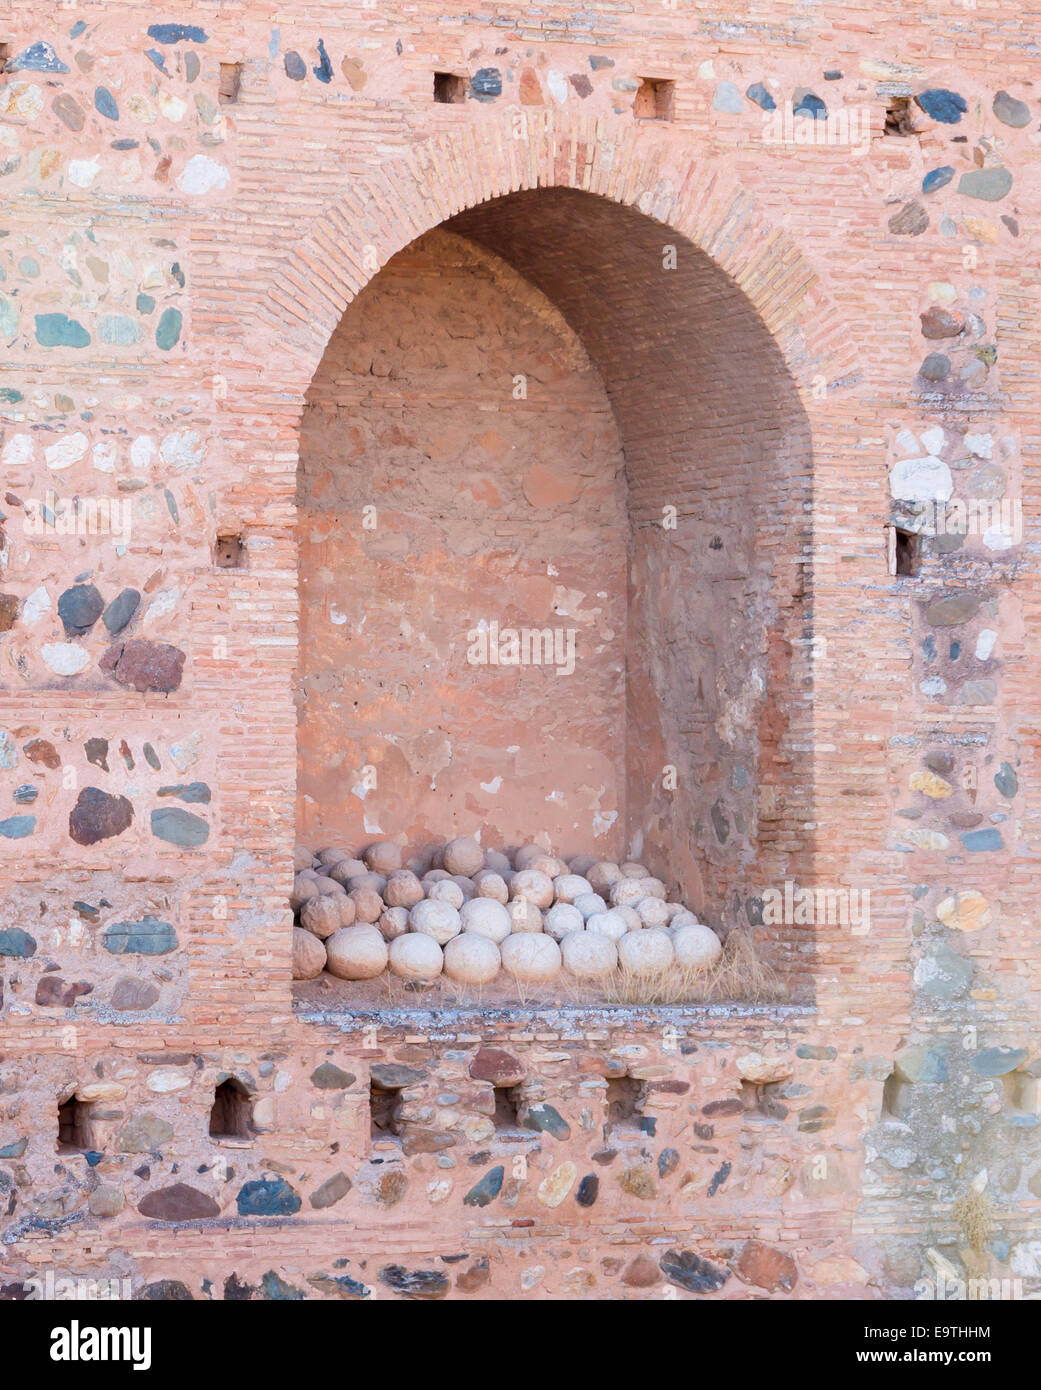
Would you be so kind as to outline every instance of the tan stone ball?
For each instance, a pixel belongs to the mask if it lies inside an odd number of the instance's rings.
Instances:
[[[685,908],[681,908],[681,910],[672,916],[669,924],[671,928],[677,928],[687,925],[700,925],[699,920],[695,913]]]
[[[321,865],[329,866],[352,857],[352,851],[338,847],[324,847],[316,852],[315,859]]]
[[[571,873],[584,877],[597,861],[594,855],[577,855],[568,860],[568,867]]]
[[[607,911],[608,905],[601,895],[592,892],[580,894],[573,900],[573,904],[586,920],[595,913]]]
[[[321,939],[325,939],[342,927],[339,900],[333,897],[320,895],[303,905],[300,917],[300,926]]]
[[[339,896],[343,895],[346,891],[343,885],[329,877],[317,874],[313,881],[317,887],[319,892],[324,895]]]
[[[620,871],[623,877],[643,878],[649,876],[649,870],[642,864],[635,861],[626,861],[620,865]]]
[[[386,887],[387,879],[384,875],[368,871],[358,875],[352,875],[346,882],[346,888],[348,892],[364,889],[369,890],[381,895]]]
[[[685,913],[686,909],[683,904],[675,902],[667,902],[665,905],[668,912],[668,919],[671,924],[674,919],[678,914]]]
[[[313,857],[311,852],[305,845],[295,845],[293,853],[293,863],[294,871],[297,872],[311,868],[313,863]]]
[[[381,895],[388,907],[410,908],[423,899],[424,889],[418,877],[409,870],[397,870],[388,875],[386,885]]]
[[[600,978],[614,970],[618,962],[618,955],[615,943],[609,936],[583,931],[565,935],[561,942],[562,961],[565,971],[579,979],[591,979]]]
[[[546,853],[542,847],[533,843],[529,843],[518,849],[513,856],[513,868],[518,871],[527,869],[532,860]]]
[[[318,872],[312,867],[299,871],[295,878],[302,879],[313,881],[318,878]]]
[[[589,881],[593,890],[602,896],[608,894],[613,884],[622,877],[620,867],[615,862],[602,860],[593,864],[584,875]]]
[[[452,879],[448,878],[433,884],[427,889],[427,897],[430,901],[445,903],[457,910],[461,907],[465,899],[462,890]]]
[[[448,902],[426,899],[412,908],[409,915],[410,931],[427,934],[442,945],[461,932],[461,921],[459,911]]]
[[[359,925],[341,929],[328,938],[326,945],[329,972],[340,979],[359,980],[375,978],[383,972],[388,962],[388,949],[383,937],[375,927],[368,925]]]
[[[580,911],[568,902],[557,902],[545,913],[543,930],[559,942],[569,934],[585,931],[585,922]]]
[[[348,927],[355,924],[357,919],[357,912],[356,905],[350,896],[344,896],[330,899],[339,905],[340,927]]]
[[[507,884],[498,871],[487,869],[479,872],[473,879],[474,890],[476,898],[487,898],[503,904],[508,901],[509,897]]]
[[[616,881],[611,887],[609,896],[612,906],[634,906],[643,897],[647,896],[643,887],[645,879],[623,878]]]
[[[368,887],[354,888],[347,896],[354,904],[357,920],[362,923],[376,923],[384,910],[385,905],[379,893]]]
[[[484,868],[499,874],[505,872],[512,871],[512,866],[508,857],[500,851],[493,849],[487,849],[484,853]]]
[[[402,856],[400,846],[390,841],[384,841],[368,846],[363,853],[362,857],[369,870],[384,875],[389,875],[402,867]]]
[[[616,911],[610,910],[593,914],[586,920],[585,931],[603,936],[616,943],[622,936],[626,935],[628,929],[625,921]]]
[[[644,896],[654,897],[664,901],[667,895],[666,885],[659,879],[649,876],[635,880],[644,887]]]
[[[524,898],[518,898],[510,902],[507,909],[511,924],[511,933],[543,933],[543,921],[542,914],[538,907]]]
[[[498,976],[501,966],[500,947],[493,941],[482,934],[465,933],[449,941],[444,948],[444,969],[447,976],[457,982],[477,985],[489,983]]]
[[[367,870],[363,861],[357,859],[349,858],[337,862],[328,869],[328,876],[345,886],[349,885],[350,880],[365,874]]]
[[[298,910],[303,907],[305,903],[314,898],[319,896],[319,888],[312,878],[306,878],[298,874],[294,881],[289,900],[294,910]]]
[[[430,886],[438,882],[452,880],[452,875],[442,868],[435,868],[429,870],[422,876],[421,881],[425,893],[429,892]]]
[[[671,938],[678,964],[687,969],[706,970],[716,963],[722,953],[722,943],[719,938],[709,927],[702,924],[688,924],[672,929]]]
[[[592,893],[592,888],[588,880],[582,876],[571,873],[565,873],[557,876],[554,880],[554,890],[556,902],[573,903],[578,896]]]
[[[392,973],[401,978],[413,980],[435,978],[441,974],[444,967],[444,956],[440,945],[430,936],[423,933],[411,933],[397,937],[391,941],[389,949],[389,962]]]
[[[647,929],[639,932],[628,932],[618,940],[617,946],[620,966],[634,974],[650,974],[667,969],[676,963],[672,940],[665,931],[657,929]]]
[[[544,933],[525,932],[512,934],[503,941],[500,948],[503,968],[518,981],[537,982],[552,980],[558,976],[561,965],[561,949],[557,942]]]
[[[567,873],[567,866],[565,862],[557,857],[548,854],[544,854],[533,858],[527,867],[529,871],[536,871],[544,874],[552,880]]]
[[[443,865],[448,872],[469,877],[484,866],[484,851],[474,838],[467,837],[459,837],[450,841],[445,845],[443,853]]]
[[[376,925],[386,940],[391,941],[403,935],[408,931],[409,921],[409,911],[404,907],[388,907],[381,915]]]
[[[495,943],[501,942],[511,931],[512,924],[510,915],[505,906],[493,899],[477,897],[463,905],[460,914],[463,933],[474,933],[485,937]]]
[[[616,913],[624,922],[628,931],[638,931],[643,929],[645,925],[636,910],[632,907],[624,905],[611,908],[611,912]]]
[[[663,927],[668,924],[670,916],[667,906],[661,899],[654,897],[643,897],[636,902],[633,908],[643,926],[653,928]]]
[[[552,879],[548,875],[536,870],[525,870],[516,873],[510,885],[510,895],[512,899],[525,899],[541,909],[548,908],[553,901],[554,891]]]
[[[295,981],[316,978],[325,968],[327,956],[325,947],[320,939],[310,931],[294,926],[293,933],[292,964],[292,976]]]

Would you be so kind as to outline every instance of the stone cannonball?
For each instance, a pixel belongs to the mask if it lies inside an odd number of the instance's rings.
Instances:
[[[327,956],[325,947],[320,939],[310,931],[295,926],[293,934],[292,976],[295,981],[316,978],[325,968]]]
[[[622,906],[609,909],[611,912],[616,914],[625,922],[627,930],[634,931],[642,930],[645,925],[635,909],[629,906]]]
[[[386,886],[381,895],[388,907],[410,908],[423,899],[424,890],[418,877],[410,871],[402,869],[392,872],[387,879]]]
[[[399,846],[391,841],[382,841],[369,846],[364,851],[362,857],[369,870],[384,875],[388,875],[402,867],[402,854]]]
[[[547,875],[535,870],[524,870],[515,874],[510,887],[510,896],[514,899],[525,899],[541,909],[548,908],[553,901],[554,891],[552,879]]]
[[[594,934],[603,936],[615,943],[628,932],[625,920],[616,911],[608,910],[591,915],[586,921],[585,926],[586,931]]]
[[[340,929],[343,924],[341,920],[340,900],[332,897],[319,896],[304,904],[301,910],[300,925],[306,930],[321,939],[327,938]]]
[[[509,898],[508,886],[499,872],[491,869],[485,869],[475,875],[473,881],[475,896],[479,898],[488,898],[505,905]]]
[[[385,876],[377,873],[367,871],[361,874],[351,876],[346,882],[346,888],[348,892],[360,889],[367,889],[381,895],[386,885],[387,880]]]
[[[500,947],[493,941],[484,935],[465,933],[449,941],[444,948],[444,969],[447,976],[457,982],[477,985],[489,983],[498,976],[501,966]]]
[[[500,851],[493,849],[487,849],[484,853],[484,868],[499,874],[512,871],[512,866],[508,857]]]
[[[568,902],[557,902],[546,912],[544,920],[544,931],[559,942],[567,935],[585,931],[585,922],[580,911]]]
[[[354,904],[357,921],[364,923],[375,923],[381,915],[385,905],[379,893],[368,887],[352,889],[348,896]]]
[[[613,906],[634,906],[642,898],[647,896],[642,885],[644,881],[631,878],[621,878],[612,885],[610,892],[610,901]]]
[[[430,901],[445,903],[457,910],[464,904],[464,895],[458,884],[449,878],[430,885],[427,891],[427,897]]]
[[[528,870],[543,873],[552,880],[567,873],[567,864],[558,857],[546,854],[533,857],[528,866]]]
[[[543,929],[543,921],[541,912],[534,904],[523,898],[518,898],[510,902],[507,909],[511,924],[511,933],[541,933]]]
[[[444,868],[451,874],[457,874],[469,877],[484,866],[484,851],[475,839],[468,837],[459,837],[450,841],[444,846],[443,855]]]
[[[594,855],[577,855],[568,860],[568,867],[570,872],[576,875],[585,876],[597,861]]]
[[[670,915],[667,905],[661,899],[647,896],[640,899],[633,905],[633,909],[644,927],[654,928],[663,927],[670,921]]]
[[[498,944],[511,932],[512,924],[510,915],[505,906],[493,899],[478,897],[463,905],[460,911],[460,918],[462,925],[462,932],[480,935]]]
[[[594,891],[602,896],[607,895],[612,887],[622,876],[620,867],[612,861],[605,861],[601,860],[593,864],[586,872],[584,876],[588,879]]]
[[[593,979],[602,977],[615,969],[618,962],[618,955],[615,943],[609,936],[583,931],[566,935],[561,942],[561,950],[564,969],[570,974],[580,979]]]
[[[375,978],[383,972],[388,963],[388,948],[380,932],[367,924],[340,929],[327,939],[326,946],[328,961],[327,968],[331,974],[345,980],[361,980]]]
[[[367,868],[363,861],[355,859],[345,859],[335,863],[328,868],[328,876],[332,878],[337,882],[346,887],[352,878],[356,878],[368,872]]]
[[[594,914],[607,911],[607,904],[603,897],[595,893],[583,893],[574,899],[573,904],[586,920]]]
[[[671,938],[678,964],[684,968],[696,970],[706,970],[716,963],[721,955],[723,947],[719,937],[707,926],[699,923],[684,925],[674,928],[671,933]]]
[[[617,943],[619,962],[622,968],[634,974],[650,974],[667,969],[675,963],[675,956],[672,940],[664,930],[647,929],[637,932],[627,932]]]
[[[330,867],[338,862],[352,858],[352,851],[338,847],[324,847],[316,851],[315,858],[318,863]]]
[[[557,876],[554,880],[554,889],[556,901],[564,903],[573,903],[577,897],[593,893],[592,887],[587,879],[582,876],[571,873],[566,873]]]
[[[392,973],[401,978],[410,980],[433,979],[441,974],[444,966],[444,957],[441,947],[431,936],[421,933],[411,933],[397,937],[391,941],[389,949],[389,963]]]
[[[534,844],[527,844],[515,851],[513,858],[513,868],[518,871],[527,869],[532,860],[547,853],[541,846]]]
[[[557,942],[544,933],[522,933],[509,935],[500,946],[503,968],[517,980],[527,982],[539,982],[552,980],[559,974],[561,963],[561,949]]]
[[[293,863],[294,871],[297,872],[311,868],[313,863],[313,857],[311,852],[305,845],[295,845],[293,853]]]
[[[403,907],[387,907],[376,924],[386,941],[391,941],[403,935],[408,931],[409,919],[409,911]]]
[[[626,861],[620,865],[620,871],[623,877],[642,878],[649,876],[649,870],[642,864],[635,861]]]
[[[293,910],[300,910],[307,901],[319,896],[319,888],[312,878],[306,878],[298,874],[294,881],[289,900]]]
[[[410,930],[431,936],[437,942],[442,945],[461,932],[461,924],[460,913],[450,903],[427,899],[413,906],[409,915]]]

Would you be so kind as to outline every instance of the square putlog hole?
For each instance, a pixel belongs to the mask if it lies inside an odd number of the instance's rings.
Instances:
[[[884,132],[886,136],[904,137],[916,134],[911,96],[893,96],[888,100],[885,113]]]
[[[218,94],[220,104],[234,104],[238,102],[241,88],[242,65],[238,63],[221,63],[219,73],[219,85]]]
[[[74,1095],[58,1106],[58,1135],[56,1152],[66,1154],[81,1153],[93,1150],[97,1147],[95,1138],[91,1104],[80,1100]]]
[[[466,102],[467,78],[463,76],[447,72],[435,72],[433,82],[433,93],[435,102],[445,104]]]
[[[224,534],[218,536],[215,545],[215,563],[217,567],[228,569],[242,569],[246,567],[246,552],[243,537],[237,534]]]
[[[672,121],[673,117],[675,89],[675,84],[672,80],[642,78],[634,102],[633,113],[636,119],[645,120]]]
[[[234,1078],[229,1078],[216,1086],[209,1121],[210,1138],[248,1140],[253,1138],[253,1103],[246,1088]]]
[[[518,1113],[518,1101],[517,1088],[508,1086],[495,1086],[494,1090],[495,1108],[493,1119],[494,1127],[497,1132],[511,1132],[521,1129]]]
[[[370,1087],[369,1103],[370,1109],[370,1132],[372,1140],[393,1138],[400,1133],[398,1113],[401,1101],[399,1089],[386,1089],[372,1083]]]
[[[898,526],[890,526],[888,538],[888,564],[890,574],[896,576],[915,576],[919,573],[920,550],[920,538],[917,533]]]

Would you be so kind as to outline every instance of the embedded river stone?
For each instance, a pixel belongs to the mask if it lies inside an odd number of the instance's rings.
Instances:
[[[86,635],[102,615],[105,605],[101,595],[95,586],[87,584],[77,584],[65,591],[60,597],[57,604],[58,615],[62,622],[66,636],[75,637]]]
[[[102,622],[111,635],[116,636],[127,626],[134,616],[140,604],[141,596],[137,590],[127,587],[109,603],[102,613]]]
[[[294,1189],[282,1178],[256,1180],[245,1183],[237,1195],[237,1208],[239,1216],[276,1216],[293,1215],[300,1209],[301,1199]]]
[[[169,693],[178,690],[182,681],[185,653],[175,646],[143,639],[133,639],[111,646],[98,663],[101,669],[112,676],[119,684],[139,692]]]
[[[158,838],[182,848],[193,848],[204,844],[209,836],[209,825],[204,819],[194,814],[175,807],[154,809],[151,814],[151,831]]]
[[[20,928],[0,928],[0,956],[4,956],[16,958],[29,958],[35,954],[37,947],[37,942],[35,938]]]
[[[69,835],[76,843],[87,846],[121,835],[133,822],[133,807],[126,797],[109,794],[96,787],[86,787],[81,791],[69,818]]]
[[[221,1210],[212,1197],[184,1183],[176,1183],[167,1187],[150,1192],[138,1203],[138,1210],[143,1216],[170,1222],[199,1220],[219,1216]]]
[[[126,921],[115,923],[105,929],[101,942],[111,954],[137,954],[151,956],[167,954],[178,947],[178,938],[175,929],[168,923],[149,915],[136,922]]]

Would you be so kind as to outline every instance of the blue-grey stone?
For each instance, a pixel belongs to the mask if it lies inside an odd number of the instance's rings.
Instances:
[[[915,985],[922,994],[941,1000],[955,1000],[965,993],[974,975],[974,965],[962,957],[944,942],[936,942],[930,946],[914,970]]]
[[[44,41],[36,41],[5,64],[5,71],[36,71],[58,73],[69,73],[69,68],[58,57],[53,47]]]
[[[1014,98],[1006,90],[1001,90],[995,96],[992,107],[994,114],[1000,121],[1010,127],[1019,128],[1027,126],[1030,121],[1030,109],[1026,102]]]
[[[158,347],[164,351],[169,351],[176,345],[180,337],[183,320],[181,312],[175,308],[169,307],[164,310],[156,327],[155,340]]]
[[[330,83],[333,73],[332,65],[325,48],[323,40],[319,38],[317,46],[320,60],[318,64],[311,69],[319,81],[326,84]]]
[[[160,808],[151,812],[151,827],[153,835],[167,842],[183,848],[197,847],[205,843],[209,835],[209,824],[200,817],[177,808]]]
[[[1013,180],[1011,172],[1004,168],[973,169],[962,174],[957,189],[959,194],[987,201],[997,201],[1005,197],[1011,189]]]
[[[167,76],[171,76],[166,66],[165,55],[157,49],[152,48],[145,50],[145,56],[161,71]]]
[[[103,86],[98,86],[95,90],[94,99],[96,109],[100,114],[108,119],[115,121],[119,119],[119,109],[115,99],[109,90]]]
[[[25,783],[16,788],[13,794],[13,798],[16,804],[30,804],[36,800],[38,796],[38,789],[31,784]]]
[[[816,120],[826,120],[828,116],[827,107],[823,100],[811,92],[806,92],[793,107],[793,116],[809,116]]]
[[[240,1216],[280,1216],[291,1215],[299,1211],[301,1204],[300,1197],[284,1179],[278,1178],[256,1180],[245,1183],[237,1195],[237,1209]]]
[[[547,1103],[543,1102],[530,1108],[523,1121],[523,1127],[538,1132],[546,1132],[558,1139],[568,1139],[571,1133],[570,1127],[556,1109]]]
[[[36,939],[22,929],[16,928],[1,928],[0,933],[0,956],[20,958],[28,958],[34,955],[37,948]]]
[[[102,614],[102,621],[110,634],[115,635],[122,631],[129,623],[138,609],[141,599],[140,593],[136,589],[126,588],[107,605]]]
[[[35,330],[38,343],[45,347],[69,347],[80,348],[88,346],[91,341],[90,335],[82,324],[62,313],[35,314]]]
[[[67,637],[78,637],[88,634],[101,615],[105,606],[101,594],[94,585],[76,584],[63,592],[57,603],[57,611]]]
[[[918,105],[933,119],[940,123],[951,124],[958,123],[967,110],[965,99],[959,94],[948,89],[929,89],[919,94],[916,98]]]
[[[757,82],[750,85],[746,92],[747,97],[762,109],[766,111],[773,111],[776,107],[776,103],[773,97],[763,83]]]
[[[183,41],[198,43],[204,43],[208,42],[208,36],[204,30],[197,26],[173,23],[153,24],[147,30],[148,36],[156,41],[165,45],[172,45]]]
[[[716,85],[712,103],[713,109],[730,114],[741,114],[744,108],[743,99],[739,89],[735,83],[728,81],[721,81]]]
[[[284,56],[283,61],[286,74],[291,80],[302,81],[306,76],[306,66],[300,55],[295,50],[288,50]]]
[[[978,1074],[987,1077],[994,1078],[1003,1076],[1014,1071],[1025,1061],[1028,1054],[1025,1049],[1017,1049],[1005,1046],[998,1046],[977,1053],[972,1059],[971,1065]]]
[[[986,852],[1002,850],[1004,846],[1003,836],[997,829],[989,827],[963,833],[960,837],[963,846],[971,852]]]
[[[36,817],[29,815],[21,815],[8,818],[0,821],[0,836],[10,839],[19,839],[29,837],[36,828]]]
[[[139,342],[142,337],[142,328],[131,316],[120,314],[103,314],[98,318],[97,325],[99,339],[108,345],[121,346],[130,346]]]
[[[149,956],[163,955],[175,950],[178,945],[177,933],[171,924],[159,920],[150,914],[138,921],[127,921],[115,923],[106,928],[102,938],[102,943],[106,950],[113,954],[139,954]]]
[[[486,101],[493,100],[501,94],[502,88],[502,79],[500,69],[492,67],[478,69],[474,74],[470,83],[470,92],[476,99]]]
[[[499,1165],[489,1170],[466,1194],[463,1199],[464,1205],[476,1207],[484,1207],[488,1205],[498,1196],[503,1184],[504,1176],[504,1168]]]
[[[208,804],[211,800],[211,788],[204,782],[194,782],[189,784],[180,784],[163,786],[159,788],[157,793],[160,797],[173,796],[187,803],[195,803]]]
[[[994,777],[995,786],[1002,795],[1009,799],[1014,798],[1018,791],[1018,778],[1010,763],[1003,761]]]
[[[26,1150],[28,1143],[28,1138],[24,1137],[0,1148],[0,1159],[17,1159],[23,1156]]]
[[[951,166],[940,166],[929,171],[922,180],[922,193],[930,193],[949,184],[954,177],[956,170]]]

